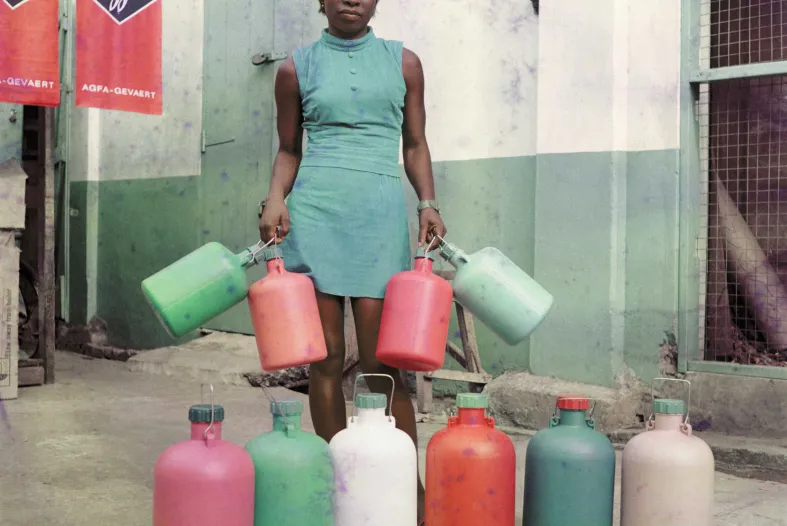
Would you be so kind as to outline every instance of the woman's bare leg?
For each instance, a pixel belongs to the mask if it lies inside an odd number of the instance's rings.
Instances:
[[[329,442],[334,435],[346,427],[346,409],[342,386],[342,378],[345,356],[344,319],[345,298],[324,294],[318,291],[317,300],[328,353],[326,360],[310,365],[309,400],[311,415],[316,433],[325,440]]]
[[[383,364],[376,359],[375,355],[382,313],[383,300],[367,298],[352,298],[352,306],[356,327],[361,368],[364,374],[386,374],[392,376],[395,382],[395,389],[392,404],[392,413],[396,420],[397,427],[408,434],[418,448],[415,412],[409,395],[398,370]],[[366,378],[369,389],[374,392],[390,394],[391,385],[388,380],[380,378]],[[418,497],[419,519],[423,514],[424,488],[419,475],[418,484]]]

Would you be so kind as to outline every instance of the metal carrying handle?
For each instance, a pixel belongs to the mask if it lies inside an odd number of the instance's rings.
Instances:
[[[203,404],[204,402],[204,386],[208,385],[210,389],[210,398],[211,414],[209,426],[204,430],[203,436],[206,441],[209,439],[209,433],[213,430],[214,426],[215,416],[215,403],[214,386],[211,384],[204,384],[204,383],[200,385],[200,403]]]
[[[652,407],[652,403],[656,400],[654,384],[658,381],[669,382],[674,382],[685,383],[687,386],[687,395],[685,419],[683,425],[685,426],[689,426],[689,417],[691,401],[691,384],[689,380],[661,377],[657,378],[654,378],[651,384],[651,412],[647,422],[649,426],[654,417],[654,413]]]
[[[350,419],[353,420],[357,417],[356,412],[357,408],[356,401],[357,390],[358,384],[358,380],[363,377],[384,377],[390,379],[392,383],[391,395],[388,400],[388,417],[389,421],[392,421],[392,403],[395,390],[395,380],[391,375],[383,374],[359,374],[356,378],[354,385],[352,398],[353,402],[353,411]]]
[[[296,427],[294,422],[286,415],[285,415],[280,406],[278,401],[271,395],[269,390],[266,386],[261,384],[260,386],[266,398],[275,405],[279,412],[279,416],[283,418],[286,423],[294,429]]]
[[[442,242],[442,240],[437,244],[434,247],[432,246],[438,238],[439,237],[438,235],[433,233],[433,237],[432,238],[428,243],[424,251],[424,256],[428,256],[429,252],[435,248],[438,248],[439,246]]]
[[[276,227],[277,234],[273,237],[266,243],[263,244],[262,240],[258,241],[249,251],[250,259],[244,261],[244,264],[247,264],[257,260],[257,257],[260,253],[273,244],[273,245],[277,245],[278,234],[280,230],[279,226]]]
[[[437,239],[441,242],[436,246],[443,254],[445,251],[445,247],[449,246],[453,247],[453,250],[458,251],[461,255],[461,259],[466,262],[468,261],[467,255],[457,247],[443,238],[443,237],[433,232],[433,239]]]

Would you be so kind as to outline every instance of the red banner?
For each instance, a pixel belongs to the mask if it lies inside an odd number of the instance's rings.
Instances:
[[[60,101],[58,9],[58,0],[0,0],[0,102],[41,106],[58,106]]]
[[[81,106],[158,115],[162,114],[162,23],[161,0],[77,0],[76,63],[76,105]]]

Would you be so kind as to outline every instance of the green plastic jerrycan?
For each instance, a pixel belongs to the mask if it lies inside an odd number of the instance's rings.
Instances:
[[[521,342],[531,334],[545,318],[551,309],[554,300],[552,295],[500,251],[492,247],[486,247],[473,254],[468,255],[453,244],[444,241],[441,246],[441,256],[456,268],[456,275],[452,283],[456,300],[509,345],[515,345]]]
[[[594,422],[588,414],[590,402],[587,397],[575,396],[560,396],[557,401],[558,414],[551,418],[548,429],[541,430],[529,441],[526,454],[523,526],[612,526],[616,458],[613,445],[605,435],[596,431]]]
[[[258,263],[261,257],[263,247],[262,242],[248,248],[236,255],[220,243],[210,242],[146,279],[142,283],[142,289],[149,303],[171,336],[180,337],[202,326],[246,298],[249,287],[245,269]]]
[[[270,403],[273,417],[273,430],[254,438],[245,447],[251,456],[256,469],[255,526],[334,526],[334,469],[329,445],[317,435],[301,431],[301,418],[303,406],[301,401],[279,401]]]

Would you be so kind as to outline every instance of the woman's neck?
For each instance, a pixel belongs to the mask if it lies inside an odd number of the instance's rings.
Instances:
[[[369,30],[369,26],[364,27],[362,30],[357,33],[353,34],[345,34],[330,25],[328,27],[328,33],[333,36],[339,38],[346,40],[354,40],[359,39],[363,37],[367,34]]]

